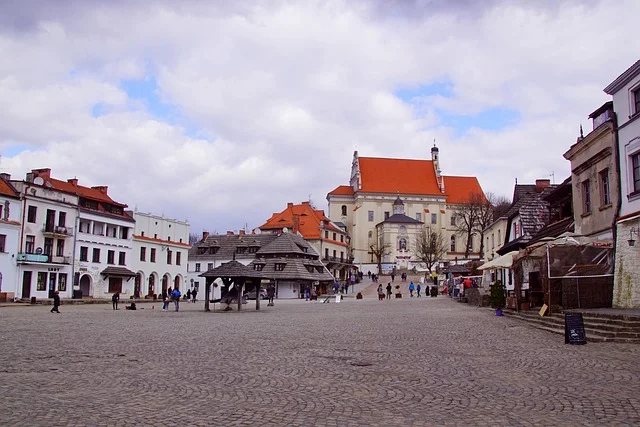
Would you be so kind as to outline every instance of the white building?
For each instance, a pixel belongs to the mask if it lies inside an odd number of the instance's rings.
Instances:
[[[6,174],[0,174],[0,301],[11,301],[18,293],[17,258],[18,254],[22,214],[21,204],[18,191],[13,186],[10,182],[10,175]]]
[[[48,169],[40,169],[27,174],[26,181],[10,181],[20,193],[22,200],[22,215],[19,248],[16,258],[18,282],[16,296],[23,298],[52,298],[54,291],[58,290],[61,298],[70,298],[72,294],[74,231],[78,211],[77,206],[78,198],[75,194],[54,187],[46,179]]]
[[[640,59],[603,90],[613,97],[613,105],[618,125],[618,144],[620,168],[620,209],[616,224],[616,260],[613,297],[613,305],[617,307],[640,307],[640,266],[637,261],[640,252],[640,245],[635,244],[639,240],[640,220]]]
[[[184,293],[189,287],[185,282],[187,277],[188,251],[190,247],[188,243],[190,227],[187,222],[135,211],[130,213],[135,221],[135,230],[133,236],[133,256],[131,267],[136,274],[134,282],[133,294],[151,298],[154,294],[158,295],[170,288],[179,288]]]
[[[121,292],[123,298],[133,294],[133,278],[135,274],[128,268],[132,261],[132,240],[134,221],[124,210],[127,206],[110,199],[107,186],[84,187],[78,184],[78,179],[59,180],[51,177],[51,169],[36,169],[27,175],[27,182],[43,182],[42,187],[65,194],[71,194],[76,197],[73,201],[74,221],[70,225],[68,217],[66,223],[67,231],[76,229],[73,253],[74,290],[82,292],[82,297],[107,298],[114,292]],[[71,297],[70,291],[63,297]]]

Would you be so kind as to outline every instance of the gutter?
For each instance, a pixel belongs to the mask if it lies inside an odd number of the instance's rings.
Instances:
[[[615,167],[617,178],[618,192],[618,199],[616,204],[614,216],[612,224],[612,232],[614,244],[613,249],[614,263],[616,258],[616,254],[617,230],[617,224],[618,218],[620,214],[622,202],[622,194],[620,166],[620,154],[619,139],[617,121],[617,115],[614,115],[615,125],[614,129],[615,131],[614,140],[615,138]]]

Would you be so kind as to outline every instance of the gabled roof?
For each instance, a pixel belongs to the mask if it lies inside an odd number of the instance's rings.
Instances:
[[[260,264],[262,268],[261,272],[265,278],[280,280],[328,281],[333,281],[334,278],[321,261],[312,259],[289,257],[271,257],[269,258],[258,258],[250,263],[248,267],[252,269],[255,264]],[[284,264],[283,270],[276,270],[276,264]],[[306,267],[312,267],[311,273]]]
[[[230,260],[235,256],[236,259],[255,259],[256,253],[247,251],[240,253],[236,253],[236,247],[252,247],[259,248],[268,244],[277,238],[277,234],[266,233],[264,234],[248,234],[241,236],[237,234],[231,235],[210,235],[207,238],[196,243],[189,249],[188,256],[189,260],[212,260]],[[210,248],[215,249],[215,253],[210,253],[200,254],[198,250],[202,248]]]
[[[377,193],[392,193],[426,195],[442,195],[436,179],[433,163],[429,160],[418,160],[402,159],[359,157],[359,167],[361,178],[362,192]]]
[[[321,232],[325,230],[340,233],[345,233],[339,227],[335,226],[325,214],[323,210],[314,209],[308,201],[301,204],[295,205],[289,203],[286,209],[279,213],[274,213],[269,220],[258,228],[263,231],[272,230],[281,230],[286,227],[293,230],[296,226],[294,219],[297,215],[297,229],[305,239],[317,239],[321,238]]]
[[[444,182],[446,198],[447,203],[452,204],[461,204],[467,202],[472,194],[480,194],[484,199],[484,194],[480,185],[476,177],[448,176],[443,176]]]
[[[351,186],[345,185],[340,185],[330,192],[327,194],[332,195],[353,195],[354,193],[353,189]]]
[[[283,233],[275,238],[272,242],[261,248],[257,252],[258,256],[285,254],[301,254],[299,255],[307,254],[312,255],[318,258],[318,255],[310,244],[302,237],[298,235],[290,233]]]
[[[394,214],[385,220],[380,223],[380,224],[385,223],[395,223],[416,224],[421,224],[424,222],[419,221],[404,214]]]
[[[261,278],[265,277],[261,272],[256,270],[252,267],[246,266],[235,260],[224,263],[217,267],[200,274],[199,277],[220,278]]]
[[[19,195],[18,191],[14,188],[12,184],[6,181],[2,178],[0,178],[0,194],[5,196],[14,197],[18,197]]]

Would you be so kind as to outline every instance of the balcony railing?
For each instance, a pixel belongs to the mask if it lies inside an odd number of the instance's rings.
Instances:
[[[45,224],[43,227],[43,233],[45,234],[49,234],[59,236],[71,236],[72,234],[72,227],[58,226],[51,224]]]
[[[71,263],[71,256],[53,256],[45,254],[18,253],[17,258],[17,262],[33,262],[46,263],[67,264]]]

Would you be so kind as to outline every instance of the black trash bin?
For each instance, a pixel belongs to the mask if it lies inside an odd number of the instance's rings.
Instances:
[[[82,299],[82,290],[73,290],[73,294],[72,298],[75,299]]]
[[[30,298],[32,299],[30,300],[31,304],[36,304],[36,298],[35,296]]]

